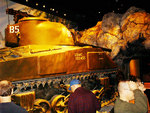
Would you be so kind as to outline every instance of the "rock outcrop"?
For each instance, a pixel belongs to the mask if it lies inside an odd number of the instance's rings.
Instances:
[[[84,31],[83,32],[82,36],[77,40],[81,43],[83,43],[88,44],[105,48],[111,49],[112,51],[109,55],[113,58],[115,58],[120,51],[120,49],[124,50],[128,44],[129,43],[135,42],[135,40],[138,40],[142,33],[142,37],[144,37],[144,40],[141,42],[146,49],[149,49],[150,47],[150,14],[141,9],[135,7],[131,7],[125,12],[127,13],[121,14],[109,13],[104,15],[102,21],[98,22],[97,25]]]

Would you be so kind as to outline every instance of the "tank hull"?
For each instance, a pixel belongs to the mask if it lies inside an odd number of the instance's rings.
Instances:
[[[116,66],[112,60],[99,48],[93,48],[89,46],[88,47],[62,46],[44,46],[46,47],[38,46],[31,45],[29,46],[25,46],[12,49],[8,50],[6,50],[3,54],[3,59],[0,60],[0,69],[1,67],[0,74],[0,78],[2,79],[6,79],[12,81],[17,81],[30,79],[43,78],[47,77],[54,76],[69,74],[85,72],[89,72],[99,70],[115,69],[117,67]],[[8,52],[12,53],[8,56],[4,54],[8,53]]]

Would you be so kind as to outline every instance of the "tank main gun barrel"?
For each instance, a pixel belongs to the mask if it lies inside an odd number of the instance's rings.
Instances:
[[[100,48],[104,51],[111,52],[113,50],[106,48],[105,48],[98,46],[88,44],[77,42],[76,43],[77,46],[82,46],[80,47],[85,46],[92,46],[94,48]]]

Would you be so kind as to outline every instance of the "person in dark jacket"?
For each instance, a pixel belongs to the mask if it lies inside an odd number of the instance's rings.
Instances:
[[[75,79],[71,81],[70,84],[69,90],[73,91],[72,92],[69,98],[68,105],[68,113],[96,113],[96,110],[100,110],[100,103],[97,99],[95,95],[90,91],[82,87],[81,86],[81,82],[79,80]]]
[[[4,81],[0,81],[0,113],[28,113],[25,109],[19,106],[12,102],[11,101],[11,96],[13,93],[13,87],[12,83],[6,80],[2,80]]]

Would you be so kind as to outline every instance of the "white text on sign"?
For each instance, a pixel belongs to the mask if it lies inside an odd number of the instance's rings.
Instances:
[[[19,31],[19,26],[10,26],[9,29],[9,33],[18,33]]]

